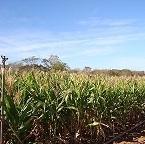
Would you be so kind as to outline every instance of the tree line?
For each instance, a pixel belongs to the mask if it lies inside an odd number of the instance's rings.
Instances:
[[[70,68],[67,63],[63,62],[57,55],[51,55],[47,58],[39,58],[35,56],[30,57],[22,59],[22,60],[8,64],[7,66],[8,68],[10,67],[14,69],[22,70],[26,70],[37,69],[44,71],[48,71],[52,70],[57,71],[68,71],[74,73],[79,73],[96,74],[104,74],[114,76],[125,76],[123,75],[130,76],[135,76],[133,75],[144,76],[145,74],[145,72],[143,71],[132,71],[128,69],[124,69],[120,70],[116,69],[92,69],[92,68],[87,66],[82,69],[77,68],[73,69]]]
[[[32,69],[37,69],[46,71],[51,70],[60,70],[62,71],[69,70],[69,69],[68,65],[61,60],[60,59],[59,57],[55,55],[51,55],[50,57],[46,58],[39,58],[35,56],[30,57],[22,59],[22,60],[8,64],[8,67],[11,67],[15,69],[24,70],[22,69],[28,70],[34,68]]]

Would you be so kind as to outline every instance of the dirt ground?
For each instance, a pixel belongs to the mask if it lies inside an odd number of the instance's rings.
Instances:
[[[141,137],[133,138],[133,140],[124,141],[116,143],[116,142],[113,144],[145,144],[145,136],[139,136]]]
[[[122,137],[119,137],[121,138],[117,140],[119,141],[112,143],[115,144],[145,144],[145,123],[141,123],[143,124],[139,125],[134,129],[127,134]]]

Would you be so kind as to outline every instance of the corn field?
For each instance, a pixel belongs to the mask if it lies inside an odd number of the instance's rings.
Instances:
[[[80,74],[65,72],[47,72],[37,71],[25,72],[27,71],[19,72],[15,72],[8,70],[6,73],[4,104],[4,114],[5,118],[4,123],[4,129],[3,140],[5,144],[32,144],[36,143],[43,144],[93,144],[100,144],[127,130],[140,121],[144,119],[145,113],[145,77],[133,76],[135,77],[116,77],[104,75],[87,74],[81,73]]]

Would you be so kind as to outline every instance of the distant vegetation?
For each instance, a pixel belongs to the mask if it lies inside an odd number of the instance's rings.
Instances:
[[[8,67],[12,67],[13,69],[22,70],[27,70],[36,69],[44,71],[48,71],[53,70],[57,71],[58,70],[62,71],[69,70],[69,68],[67,64],[61,61],[59,57],[55,55],[52,55],[48,58],[38,58],[34,56],[20,60],[20,61],[12,63],[9,64]]]
[[[74,73],[79,73],[81,72],[91,74],[104,74],[112,76],[136,76],[134,75],[144,76],[145,74],[145,72],[143,71],[133,71],[126,69],[119,70],[117,69],[109,69],[103,70],[97,69],[93,69],[90,67],[85,66],[82,70],[78,68],[72,69],[68,66],[68,64],[62,61],[61,60],[58,56],[54,55],[49,56],[51,57],[45,58],[38,58],[34,56],[20,60],[20,61],[12,63],[9,64],[8,67],[12,67],[13,69],[22,70],[28,70],[35,69],[45,71],[52,71],[50,70],[57,71],[68,71]]]

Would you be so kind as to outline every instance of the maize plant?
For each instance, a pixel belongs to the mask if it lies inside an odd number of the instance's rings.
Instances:
[[[127,130],[132,126],[143,119],[145,115],[145,77],[113,77],[105,75],[86,74],[82,73],[80,74],[65,72],[45,72],[32,70],[34,71],[29,72],[7,71],[6,73],[4,106],[5,116],[4,143],[20,144],[21,143],[36,143],[51,144],[57,143],[61,144],[66,143],[86,143],[97,144],[103,143],[115,135],[116,135]]]

